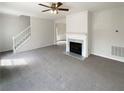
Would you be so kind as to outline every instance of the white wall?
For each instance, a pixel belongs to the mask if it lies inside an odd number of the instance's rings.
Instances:
[[[5,51],[11,50],[12,48],[12,38],[13,34],[16,34],[14,33],[19,32],[18,27],[18,25],[17,25],[19,21],[18,17],[16,16],[8,15],[4,14],[0,14],[0,52]]]
[[[66,24],[68,25],[67,32],[69,33],[73,33],[73,32],[77,34],[87,34],[88,32],[88,11],[82,11],[84,12],[75,13],[67,16],[66,19]]]
[[[19,48],[17,52],[25,51],[30,50],[37,48],[45,47],[46,46],[53,45],[54,43],[54,22],[51,20],[42,19],[38,18],[31,17],[31,21],[30,19],[31,23],[31,37],[29,41],[25,43],[22,47]]]
[[[30,25],[30,16],[26,16],[22,15],[20,16],[19,17],[19,27],[20,31],[24,30],[26,28]]]
[[[111,47],[112,45],[124,47],[124,8],[120,7],[121,8],[114,8],[103,10],[95,11],[92,15],[92,22],[91,20],[92,24],[91,28],[92,30],[91,36],[92,44],[92,54],[100,55],[101,56],[111,58],[117,60],[123,61],[124,63],[124,58],[120,57],[116,57],[111,55]],[[115,30],[117,30],[120,32],[115,32]]]
[[[53,22],[56,23],[61,23],[66,24],[66,18],[59,18],[61,19],[57,19]]]
[[[24,26],[28,25],[29,20],[28,23],[26,19],[27,17],[24,19],[23,18],[23,17],[12,15],[4,14],[0,13],[0,52],[11,50],[12,50],[12,37],[17,34],[22,30]],[[21,22],[20,20],[21,17]]]

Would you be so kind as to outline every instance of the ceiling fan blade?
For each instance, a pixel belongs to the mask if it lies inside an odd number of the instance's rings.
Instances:
[[[59,6],[64,5],[60,2],[57,2],[57,7],[61,7]]]
[[[51,7],[43,4],[39,4],[37,5],[43,6],[48,8],[52,8]]]
[[[69,9],[62,8],[58,8],[58,10],[63,11],[69,11]]]
[[[41,12],[46,12],[52,10],[50,9],[46,9],[48,10],[44,10]]]

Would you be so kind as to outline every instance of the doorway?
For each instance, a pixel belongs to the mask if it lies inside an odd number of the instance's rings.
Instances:
[[[59,45],[65,45],[66,43],[66,24],[64,23],[56,23],[55,26],[56,29],[55,30],[56,36],[55,34],[56,38],[56,44]]]

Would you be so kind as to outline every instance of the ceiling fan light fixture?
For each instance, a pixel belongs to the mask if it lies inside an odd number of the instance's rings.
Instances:
[[[70,10],[66,8],[61,8],[59,7],[63,5],[63,3],[59,2],[55,2],[57,3],[52,3],[51,6],[43,5],[45,4],[39,4],[37,5],[43,6],[48,8],[48,9],[41,11],[44,12],[50,11],[52,15],[53,14],[58,14],[58,11],[66,11],[66,12]]]
[[[56,10],[50,10],[51,14],[58,14],[58,11]]]
[[[53,14],[55,12],[52,10],[50,10],[51,14]]]
[[[59,6],[57,5],[56,3],[55,7]]]
[[[55,14],[58,14],[58,11],[56,10],[55,9],[53,13]]]

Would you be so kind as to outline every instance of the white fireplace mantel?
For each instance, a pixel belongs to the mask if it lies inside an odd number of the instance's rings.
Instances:
[[[82,45],[82,55],[80,56],[87,57],[88,57],[88,11],[84,11],[80,12],[68,15],[67,17],[66,15],[66,52],[70,52],[70,41],[73,42],[81,43]]]

